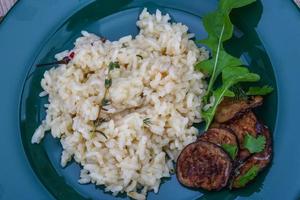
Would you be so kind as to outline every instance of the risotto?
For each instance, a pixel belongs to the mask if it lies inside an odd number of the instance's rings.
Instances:
[[[191,39],[193,35],[188,32],[188,27],[180,23],[169,23],[170,18],[168,14],[164,15],[158,10],[152,16],[145,8],[140,15],[136,24],[140,30],[139,34],[134,37],[130,35],[121,38],[117,41],[109,41],[83,30],[82,36],[77,39],[72,50],[63,52],[56,55],[56,60],[61,60],[66,57],[71,57],[68,63],[62,64],[45,72],[41,85],[44,91],[39,96],[48,95],[49,103],[45,105],[47,115],[35,132],[32,138],[32,143],[39,143],[44,136],[45,132],[49,130],[54,138],[59,138],[63,149],[61,157],[61,164],[64,168],[72,158],[82,166],[79,183],[83,184],[92,183],[98,185],[104,185],[106,191],[111,191],[113,195],[125,192],[129,196],[135,199],[145,199],[148,191],[158,192],[161,179],[174,173],[174,163],[183,147],[196,140],[198,130],[191,125],[201,121],[201,99],[205,91],[204,75],[194,70],[194,66],[197,62],[208,58],[208,52],[202,48],[198,48]]]

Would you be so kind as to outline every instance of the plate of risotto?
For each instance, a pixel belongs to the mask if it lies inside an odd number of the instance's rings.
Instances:
[[[296,199],[300,197],[300,185],[294,178],[300,178],[297,168],[300,164],[298,154],[295,117],[286,110],[297,111],[297,97],[291,98],[297,90],[295,84],[298,69],[289,67],[295,64],[299,48],[294,41],[287,49],[283,49],[282,37],[292,39],[294,35],[300,34],[300,29],[295,27],[300,17],[297,9],[292,2],[262,2],[258,0],[231,0],[186,2],[173,0],[167,1],[67,1],[55,3],[43,2],[19,2],[0,25],[1,51],[7,49],[2,54],[8,75],[3,76],[4,97],[3,102],[3,134],[0,139],[2,152],[0,199],[97,199],[101,200],[130,199],[142,200],[167,199],[179,200],[256,199]],[[274,16],[280,8],[284,18],[278,21],[278,29],[271,26]],[[15,101],[7,100],[13,94]],[[295,21],[293,25],[283,20]],[[293,28],[294,32],[282,32]],[[11,110],[14,105],[18,114]],[[287,81],[284,85],[278,81]]]

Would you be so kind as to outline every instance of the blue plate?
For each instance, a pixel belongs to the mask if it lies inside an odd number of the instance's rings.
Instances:
[[[134,25],[139,13],[143,7],[148,7],[151,12],[158,8],[165,13],[170,13],[172,20],[184,23],[189,26],[191,32],[197,33],[198,39],[206,36],[201,23],[201,16],[214,9],[217,2],[200,0],[187,3],[179,0],[149,1],[138,0],[134,1],[119,0],[114,2],[106,1],[81,1],[69,0],[53,2],[49,1],[38,2],[33,0],[20,1],[0,25],[0,62],[3,70],[0,87],[3,92],[1,100],[1,116],[0,157],[2,162],[0,173],[0,199],[126,199],[122,195],[115,198],[108,193],[103,193],[103,188],[92,185],[81,185],[77,183],[80,168],[77,164],[73,163],[64,169],[59,166],[59,160],[61,149],[58,141],[47,136],[41,145],[30,145],[30,139],[34,130],[44,116],[43,104],[47,100],[38,98],[38,94],[41,90],[39,82],[45,69],[36,69],[34,64],[52,60],[54,54],[72,46],[74,39],[79,36],[80,30],[84,29],[108,37],[111,41],[127,34],[136,34],[138,30]],[[273,164],[253,183],[246,188],[238,191],[205,192],[187,189],[179,184],[175,177],[164,181],[158,194],[149,193],[148,199],[268,199],[296,199],[300,197],[300,172],[298,168],[300,161],[298,157],[300,150],[298,143],[300,137],[297,133],[297,114],[300,110],[296,102],[300,102],[297,75],[300,71],[297,66],[300,55],[300,14],[295,5],[290,1],[272,0],[274,1],[259,2],[232,14],[232,18],[236,26],[235,37],[226,46],[231,53],[240,56],[255,71],[261,74],[264,82],[273,85],[277,90],[267,98],[264,107],[258,110],[260,116],[270,127],[273,132],[274,148],[274,155]]]

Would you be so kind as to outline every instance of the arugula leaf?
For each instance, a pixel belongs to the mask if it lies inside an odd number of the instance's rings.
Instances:
[[[246,149],[248,149],[250,153],[258,153],[263,151],[265,147],[266,141],[266,140],[265,136],[261,135],[256,138],[251,135],[248,133],[247,133],[244,139],[244,143],[243,144]]]
[[[238,145],[228,144],[222,144],[221,146],[230,156],[233,160],[234,160],[237,154],[238,147],[236,146]]]
[[[200,43],[206,45],[211,48],[211,49],[213,53],[216,51],[218,44],[219,39],[221,38],[221,42],[223,42],[231,38],[233,33],[233,24],[231,23],[229,15],[232,9],[242,7],[252,3],[256,1],[257,0],[220,0],[219,5],[216,11],[208,14],[207,15],[203,17],[203,24],[209,36],[205,39],[200,41]],[[221,32],[223,32],[222,34],[221,36]],[[224,29],[223,31],[221,30]]]
[[[245,67],[241,67],[242,63],[240,59],[232,56],[225,51],[223,47],[223,42],[231,38],[233,33],[233,24],[231,23],[229,15],[232,9],[241,7],[252,3],[257,0],[220,0],[217,10],[203,17],[203,25],[208,34],[208,37],[200,42],[211,49],[212,59],[198,63],[195,67],[196,70],[199,70],[205,73],[210,77],[207,90],[203,98],[203,104],[213,104],[209,109],[202,110],[202,115],[206,123],[206,130],[207,130],[214,117],[215,112],[217,107],[222,100],[226,96],[234,97],[235,96],[234,92],[230,90],[232,86],[240,82],[252,82],[257,81],[261,78],[256,74],[248,72],[250,71]],[[215,82],[222,73],[222,85],[218,88],[214,90]],[[208,102],[209,99],[214,99],[214,102]],[[210,98],[212,96],[215,98]]]
[[[250,87],[246,94],[249,95],[266,95],[272,92],[273,91],[273,87],[266,85],[262,87]]]
[[[253,166],[243,175],[236,180],[238,185],[238,186],[242,187],[246,185],[249,181],[253,180],[257,175],[260,169],[259,166],[255,165]]]
[[[236,96],[235,92],[231,91],[232,90],[227,90],[224,94],[225,97],[235,97]]]
[[[241,86],[237,85],[235,85],[231,87],[231,90],[234,94],[234,99],[237,100],[247,100],[248,98],[248,97],[246,93]]]
[[[237,8],[243,7],[256,1],[257,0],[237,0],[239,1],[235,0],[221,0],[220,3],[220,9],[225,11],[230,12],[232,9]]]
[[[244,67],[226,67],[223,71],[222,73],[223,85],[215,90],[213,92],[214,99],[215,99],[212,106],[208,109],[204,111],[202,111],[202,115],[204,119],[206,122],[205,130],[207,130],[212,121],[216,111],[217,107],[221,102],[226,94],[228,94],[229,89],[234,85],[240,82],[255,82],[259,80],[260,80],[260,76],[254,73],[250,73],[248,69]]]
[[[210,36],[210,40],[214,41],[216,43],[208,43],[207,45],[211,48],[213,52],[217,49],[216,46],[220,38],[222,43],[223,42],[231,38],[232,36],[233,30],[233,26],[231,22],[229,17],[229,13],[225,13],[221,10],[218,9],[216,12],[210,13],[203,17],[203,24],[206,30],[209,34]],[[215,38],[217,38],[217,39],[216,41]]]
[[[258,74],[252,73],[250,72],[248,68],[240,66],[241,67],[229,67],[225,68],[222,72],[222,76],[223,84],[227,82],[233,82],[232,85],[233,85],[239,82],[255,82],[260,80],[260,76]]]
[[[216,78],[221,72],[225,67],[232,66],[241,66],[242,64],[241,60],[230,55],[223,50],[220,50],[219,55],[219,63],[217,68],[216,68],[214,77]],[[210,59],[196,64],[195,68],[197,69],[195,70],[200,70],[205,71],[208,75],[212,75],[214,70],[213,68],[215,60]]]

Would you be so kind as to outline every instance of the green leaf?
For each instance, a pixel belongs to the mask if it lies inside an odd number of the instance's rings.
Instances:
[[[218,11],[210,13],[203,17],[203,23],[204,27],[209,34],[211,36],[209,37],[221,39],[221,42],[223,42],[231,38],[232,36],[233,30],[233,26],[230,20],[229,15],[228,13],[224,13],[223,11],[219,10]],[[223,31],[223,32],[221,36],[222,29]],[[211,50],[214,51],[214,49]],[[216,42],[218,41],[217,39]]]
[[[215,100],[212,106],[208,110],[202,111],[203,118],[206,122],[206,131],[212,121],[217,107],[226,95],[232,97],[236,95],[228,88],[240,82],[252,82],[257,81],[260,79],[259,75],[252,73],[245,67],[241,67],[242,63],[239,58],[236,58],[228,54],[223,47],[223,42],[231,38],[233,33],[233,24],[231,23],[229,15],[232,9],[244,6],[254,2],[256,0],[220,0],[219,5],[217,10],[203,17],[203,25],[209,36],[199,42],[211,49],[212,59],[198,63],[194,68],[203,72],[210,76],[207,90],[203,98],[203,104],[209,103],[208,100],[213,95]],[[215,82],[222,73],[222,84],[219,88],[215,89]]]
[[[110,103],[111,102],[107,99],[103,99],[101,103],[102,106],[108,106]]]
[[[105,88],[109,88],[112,84],[112,79],[105,79]]]
[[[227,90],[226,92],[225,90],[224,96],[227,97],[235,97],[236,94],[232,91],[231,90]]]
[[[255,2],[257,0],[220,0],[219,9],[224,11],[228,13],[233,9],[235,8],[239,8],[250,4]]]
[[[217,67],[216,67],[214,76],[212,80],[213,82],[217,78],[225,67],[236,66],[241,66],[242,64],[241,60],[230,55],[223,50],[220,50],[218,60],[219,58],[218,65]],[[197,70],[203,71],[209,75],[212,75],[214,70],[214,64],[215,60],[211,59],[210,60],[206,60],[197,64],[196,67]]]
[[[239,85],[235,85],[231,87],[231,91],[234,93],[234,100],[247,100],[248,98],[248,97],[244,90]]]
[[[214,53],[216,49],[217,49],[218,43],[218,38],[214,37],[213,37],[209,35],[208,38],[197,41],[197,43],[204,45],[205,45],[210,48],[211,48],[211,49]]]
[[[195,70],[201,71],[202,72],[208,75],[210,75],[212,72],[211,60],[203,60],[205,61],[198,62],[195,66]]]
[[[266,95],[272,92],[273,91],[273,87],[266,85],[262,87],[250,87],[246,94],[249,95]]]
[[[204,120],[206,121],[206,125],[205,130],[207,130],[213,119],[218,105],[219,105],[228,92],[229,88],[230,88],[234,85],[240,82],[255,82],[259,80],[260,79],[259,75],[258,75],[254,73],[250,73],[248,69],[244,67],[227,67],[223,70],[222,74],[223,78],[222,76],[223,81],[222,86],[213,91],[213,95],[215,100],[212,106],[208,110],[202,111],[202,115]]]
[[[266,141],[266,140],[265,136],[261,135],[256,138],[248,133],[247,133],[244,139],[244,143],[243,144],[246,149],[248,149],[250,153],[258,153],[263,151],[265,147]]]
[[[236,184],[237,183],[239,187],[243,187],[244,186],[250,181],[254,179],[257,175],[260,169],[259,166],[255,165],[253,166],[243,175],[236,180]]]
[[[120,66],[118,62],[110,62],[108,67],[110,71],[115,69],[116,68],[120,68]]]
[[[249,72],[249,69],[245,67],[239,66],[241,67],[226,67],[222,72],[222,77],[223,83],[230,81],[235,83],[242,82],[255,82],[260,80],[260,76],[257,74]]]
[[[207,110],[203,110],[202,112],[202,116],[206,123],[205,130],[209,130],[208,129],[214,117],[214,115],[216,111],[217,106],[220,104],[223,99],[226,93],[227,95],[228,93],[228,88],[231,87],[227,85],[223,85],[223,86],[214,91],[212,95],[214,96],[215,100],[212,106]]]
[[[222,144],[221,146],[230,156],[233,160],[236,158],[238,148],[237,145],[229,144]]]

